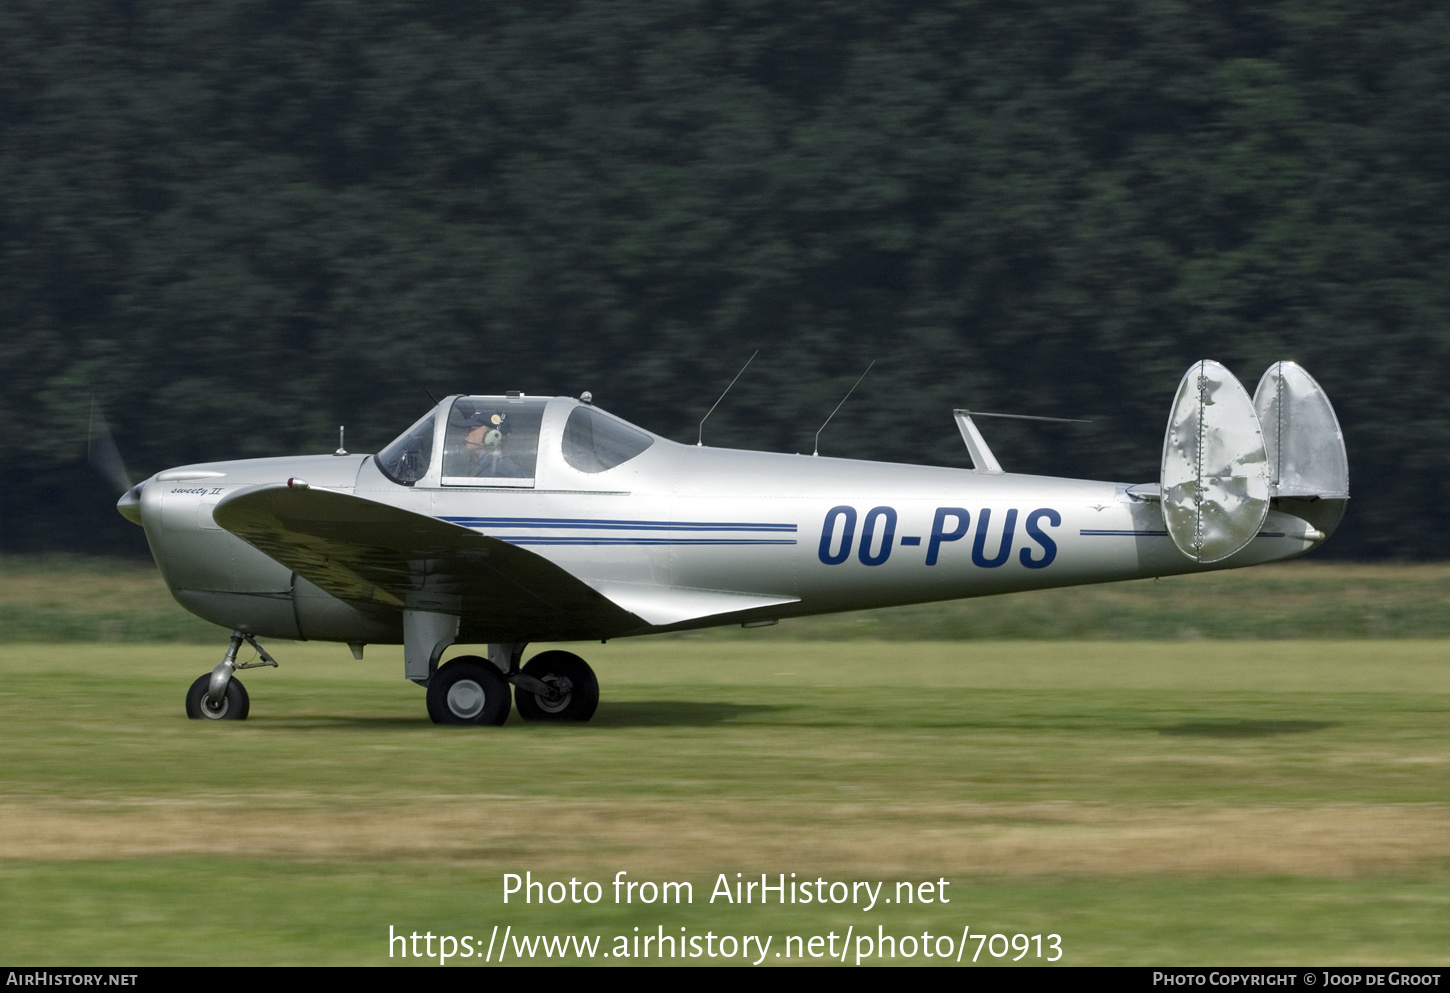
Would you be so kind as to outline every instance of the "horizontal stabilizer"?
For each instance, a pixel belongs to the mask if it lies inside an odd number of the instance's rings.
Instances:
[[[1131,500],[1142,502],[1160,502],[1162,494],[1160,483],[1145,483],[1128,486],[1124,492]]]
[[[1244,547],[1257,534],[1268,513],[1270,494],[1264,439],[1254,405],[1241,384],[1222,364],[1204,359],[1188,369],[1177,391],[1165,435],[1161,471],[1161,498],[1166,527],[1176,546],[1196,562],[1208,564],[1226,559]]]
[[[1273,497],[1348,499],[1347,455],[1343,435],[1336,415],[1323,389],[1302,367],[1291,361],[1280,361],[1269,367],[1259,382],[1254,397],[1254,406],[1263,430]]]

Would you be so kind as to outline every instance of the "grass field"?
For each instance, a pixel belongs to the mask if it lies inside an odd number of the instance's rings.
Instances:
[[[673,636],[690,640],[850,640],[1141,639],[1450,638],[1450,565],[1370,565],[1323,563],[1311,559],[1244,570],[1017,594],[974,600],[790,620],[766,632],[721,628]],[[0,557],[0,642],[224,643],[226,632],[179,609],[150,563],[59,556],[33,557]]]
[[[768,640],[623,640],[580,648],[600,673],[604,699],[591,725],[450,729],[428,724],[419,690],[401,679],[401,650],[373,646],[362,663],[337,646],[274,644],[283,669],[245,673],[254,717],[243,724],[198,725],[181,717],[184,688],[219,659],[222,646],[13,643],[0,648],[0,959],[35,964],[389,964],[389,930],[477,937],[479,950],[497,933],[602,935],[609,950],[617,935],[772,935],[767,962],[814,961],[804,952],[774,959],[787,936],[1021,934],[1060,934],[1064,964],[1443,964],[1450,960],[1450,677],[1444,640],[834,641]],[[734,906],[708,900],[719,874],[876,883],[947,881],[950,903]],[[503,874],[529,871],[539,880],[606,883],[599,904],[503,904]],[[690,881],[692,904],[615,905],[609,883],[622,869],[631,881]]]

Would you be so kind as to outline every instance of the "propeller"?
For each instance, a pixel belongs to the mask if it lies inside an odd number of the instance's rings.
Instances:
[[[92,396],[88,437],[88,462],[111,486],[118,496],[124,495],[132,486],[127,471],[104,416],[94,398]]]

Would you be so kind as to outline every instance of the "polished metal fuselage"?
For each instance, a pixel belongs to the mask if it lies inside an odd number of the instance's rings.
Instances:
[[[630,631],[559,631],[558,637],[603,637],[724,624],[757,623],[798,616],[1253,565],[1298,556],[1321,542],[1343,509],[1277,503],[1256,538],[1229,559],[1206,567],[1183,555],[1168,538],[1159,502],[1129,491],[1129,484],[691,446],[657,438],[646,451],[604,472],[573,469],[561,455],[561,432],[578,400],[550,399],[541,425],[534,485],[444,485],[437,464],[411,487],[385,477],[370,455],[333,455],[207,463],[160,472],[140,487],[140,513],[155,560],[179,603],[212,622],[266,636],[358,642],[401,643],[403,618],[361,613],[215,524],[211,511],[220,499],[245,487],[303,479],[309,486],[347,493],[488,535],[540,555],[607,596],[617,594],[651,620]],[[741,608],[697,614],[677,604],[712,594],[739,594]],[[474,643],[495,640],[464,618],[464,629]]]

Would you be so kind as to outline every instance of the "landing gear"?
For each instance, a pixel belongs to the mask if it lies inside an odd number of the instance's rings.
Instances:
[[[428,682],[426,696],[428,714],[434,723],[453,725],[503,725],[508,718],[510,707],[508,683],[497,667],[485,659],[475,656],[464,656],[454,659],[439,669]]]
[[[595,674],[582,658],[566,651],[546,651],[534,657],[513,680],[515,684],[515,702],[520,716],[527,720],[584,722],[595,714],[599,700],[599,686]]]
[[[244,687],[234,676],[235,670],[264,666],[276,667],[278,663],[259,645],[251,634],[240,630],[235,630],[223,660],[211,673],[199,677],[189,688],[186,698],[186,714],[189,719],[227,720],[245,720],[249,711],[249,697]],[[240,663],[236,662],[236,654],[244,641],[258,653],[259,660]]]
[[[458,725],[503,725],[511,708],[510,683],[519,715],[526,720],[583,722],[591,719],[597,708],[600,693],[597,678],[584,659],[565,651],[541,652],[520,669],[518,661],[526,645],[521,642],[489,644],[489,657],[467,656],[456,658],[439,668],[427,682],[426,699],[428,714],[434,723]]]
[[[186,694],[186,713],[188,718],[211,720],[246,720],[249,710],[249,696],[239,679],[233,678],[229,680],[219,704],[213,704],[208,695],[212,674],[204,674],[195,680]]]

